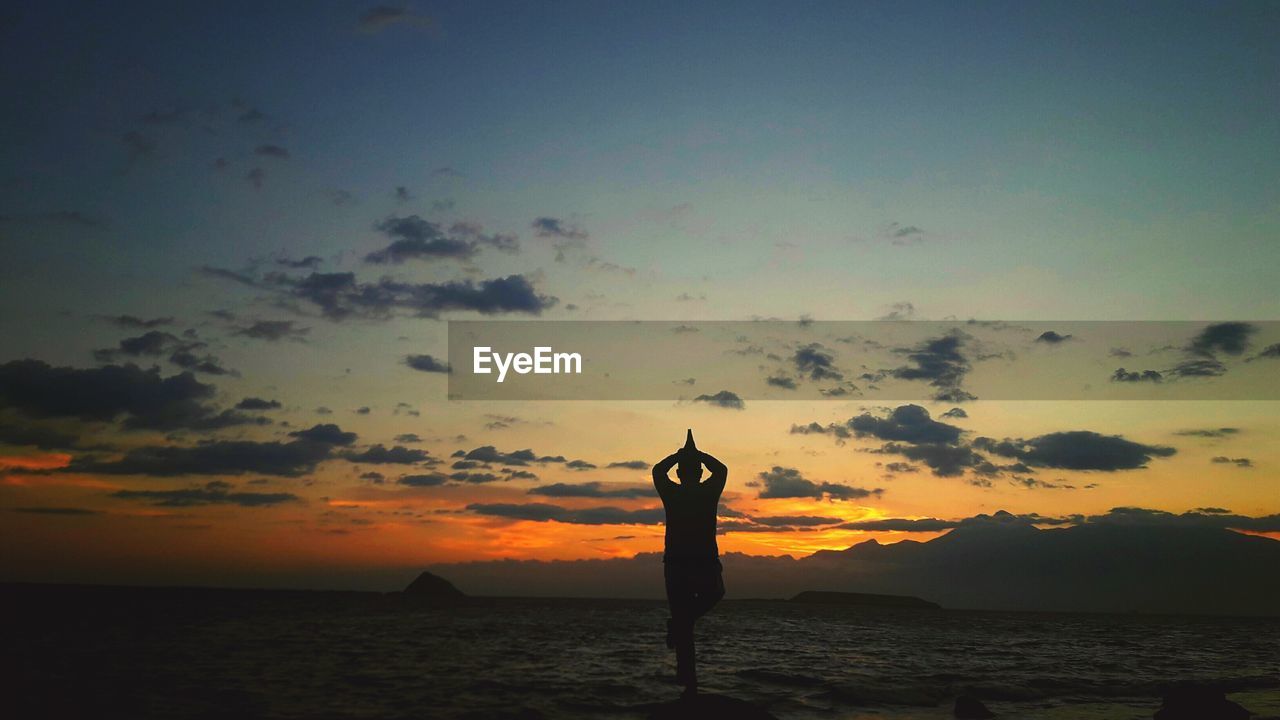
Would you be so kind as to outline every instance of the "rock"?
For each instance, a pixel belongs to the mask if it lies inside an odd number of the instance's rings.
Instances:
[[[1163,694],[1163,705],[1154,715],[1155,720],[1202,720],[1211,718],[1215,720],[1247,720],[1253,714],[1233,701],[1227,700],[1223,691],[1209,687],[1191,684],[1180,684],[1167,689]]]
[[[971,696],[963,695],[956,698],[953,712],[954,716],[965,720],[978,720],[996,717],[981,701]]]
[[[655,706],[649,716],[649,720],[704,720],[708,718],[732,718],[736,720],[778,720],[774,715],[747,702],[731,697],[713,694],[698,694],[693,696]]]
[[[429,600],[458,600],[463,599],[467,596],[460,591],[448,581],[441,577],[428,572],[424,571],[411,583],[403,590],[403,595],[409,598]]]

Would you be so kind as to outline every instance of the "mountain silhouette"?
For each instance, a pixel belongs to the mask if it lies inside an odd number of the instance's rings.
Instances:
[[[1259,615],[1280,615],[1280,541],[1219,528],[1115,523],[1087,523],[1067,528],[1041,529],[1011,520],[1008,513],[996,513],[990,522],[968,524],[926,542],[907,540],[887,545],[871,540],[837,551],[820,551],[799,559],[724,553],[721,560],[734,581],[728,584],[729,598],[786,598],[807,590],[907,595],[927,598],[947,608],[1012,610]],[[492,561],[439,565],[431,568],[473,594],[596,597],[656,597],[652,587],[663,568],[657,554],[641,554],[629,559],[562,561]]]

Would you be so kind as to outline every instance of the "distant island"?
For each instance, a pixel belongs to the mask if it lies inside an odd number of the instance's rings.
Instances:
[[[848,592],[828,591],[811,591],[802,591],[791,598],[789,602],[820,604],[832,604],[866,606],[929,609],[941,609],[941,605],[913,596]]]
[[[467,597],[464,593],[457,589],[451,582],[433,573],[424,571],[401,592],[404,597],[419,600],[430,600],[434,601],[449,600],[461,600]]]

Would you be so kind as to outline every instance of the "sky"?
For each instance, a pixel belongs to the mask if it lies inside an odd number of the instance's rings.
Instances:
[[[1280,366],[1274,328],[1280,228],[1280,8],[1266,3],[475,3],[222,3],[207,7],[52,2],[19,6],[0,15],[0,75],[11,99],[0,114],[0,500],[3,580],[391,588],[395,573],[447,561],[624,557],[661,549],[662,524],[647,467],[681,445],[686,427],[731,468],[722,511],[721,550],[771,556],[938,535],[909,520],[955,521],[1000,510],[1059,523],[1134,506],[1262,533],[1280,534],[1275,400],[1178,400],[1177,389],[1242,378],[1262,389]],[[673,321],[872,321],[1010,321],[1032,333],[987,356],[963,329],[884,349],[889,359],[860,369],[832,334],[762,349],[761,386],[822,381],[826,368],[860,390],[793,400],[726,386],[704,362],[688,392],[650,400],[448,400],[449,320]],[[1172,393],[1164,400],[970,399],[955,378],[1052,352],[1042,333],[1084,321],[1195,321],[1163,344],[1106,342],[1095,382]],[[911,397],[870,399],[864,374],[916,382]]]

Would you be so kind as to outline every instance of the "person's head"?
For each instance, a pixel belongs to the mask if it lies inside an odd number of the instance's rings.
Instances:
[[[678,451],[678,458],[676,474],[683,485],[696,485],[701,479],[703,470],[700,453],[697,449],[690,429],[687,434],[686,444]]]

